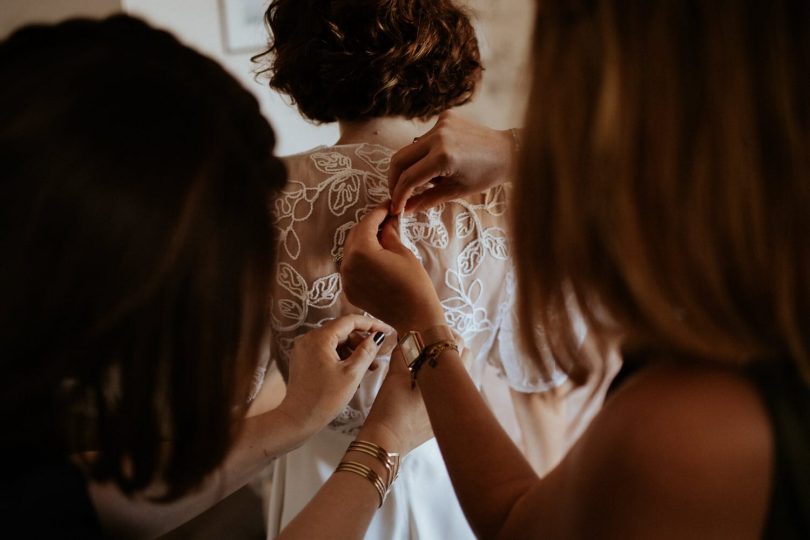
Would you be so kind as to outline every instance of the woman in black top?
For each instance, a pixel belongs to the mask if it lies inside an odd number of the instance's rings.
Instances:
[[[77,20],[50,27],[27,27],[0,44],[0,299],[0,453],[6,470],[0,483],[1,526],[23,537],[98,537],[104,531],[115,536],[156,536],[189,518],[245,483],[275,457],[326,426],[344,407],[374,359],[386,325],[367,317],[343,316],[299,339],[294,350],[287,393],[280,407],[245,418],[253,375],[267,340],[269,289],[275,249],[269,199],[285,184],[285,168],[272,153],[275,139],[254,98],[217,64],[135,19],[121,16],[102,21]],[[313,511],[297,525],[296,537],[311,537],[314,531],[357,536],[377,508],[377,493],[364,478],[343,473],[330,480]],[[395,391],[379,402],[358,437],[402,454],[428,437],[418,401]],[[329,519],[332,511],[351,516],[352,520]],[[391,403],[403,401],[413,406],[394,410]]]
[[[810,177],[810,4],[801,0],[697,1],[538,1],[533,59],[534,81],[525,131],[517,138],[522,151],[512,204],[523,344],[539,358],[547,345],[555,351],[559,366],[580,382],[603,364],[577,348],[571,313],[584,317],[602,353],[619,346],[637,371],[623,380],[566,459],[540,480],[488,413],[451,348],[421,366],[415,376],[462,507],[479,536],[507,538],[806,538],[810,536]],[[448,113],[423,137],[394,156],[390,172],[394,212],[422,207],[488,186],[481,182],[507,177],[514,132],[493,132]],[[422,331],[444,322],[436,297],[417,262],[384,223],[388,208],[379,208],[353,230],[346,245],[342,273],[348,299],[403,331]],[[434,187],[410,199],[413,189],[430,182]]]

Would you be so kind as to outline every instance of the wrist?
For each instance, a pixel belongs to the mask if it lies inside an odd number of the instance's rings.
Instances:
[[[276,408],[274,412],[283,418],[292,428],[297,433],[304,439],[311,437],[322,429],[328,424],[328,420],[322,420],[315,415],[311,409],[300,404],[296,399],[292,398],[288,394]]]
[[[409,451],[400,437],[385,425],[373,422],[373,419],[368,419],[357,435],[356,440],[371,442],[381,447],[388,452],[404,454]]]
[[[387,470],[380,460],[365,453],[352,450],[348,450],[344,456],[343,460],[350,460],[358,462],[370,468],[381,477],[386,478],[387,474]],[[357,440],[367,440],[359,437]],[[367,441],[371,443],[375,441]],[[389,449],[383,448],[387,451]]]
[[[422,332],[433,327],[443,325],[447,325],[447,321],[445,317],[444,312],[439,306],[437,309],[432,309],[419,314],[393,326],[400,337],[411,331]]]
[[[344,471],[354,473],[367,479],[377,491],[379,499],[379,508],[383,505],[387,495],[398,475],[400,464],[400,454],[392,453],[371,441],[356,439],[349,446],[341,462],[336,470],[338,472]]]

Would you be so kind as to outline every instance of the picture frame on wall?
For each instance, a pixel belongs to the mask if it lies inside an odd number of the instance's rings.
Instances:
[[[267,38],[263,17],[266,0],[218,0],[220,22],[224,51],[231,54],[254,53],[260,52],[266,46]]]

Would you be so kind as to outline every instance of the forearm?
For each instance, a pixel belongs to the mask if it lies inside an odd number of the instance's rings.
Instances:
[[[266,413],[246,419],[241,433],[221,468],[204,481],[200,489],[170,503],[159,503],[150,501],[149,496],[159,496],[162,491],[161,485],[133,498],[128,497],[112,484],[90,483],[90,494],[101,521],[107,533],[115,537],[136,538],[153,538],[171,530],[195,517],[244,485],[270,463],[274,458],[287,452],[299,445],[314,432],[312,427],[304,426],[278,408]]]
[[[448,351],[440,356],[435,368],[425,364],[419,372],[417,380],[430,418],[431,424],[460,503],[473,529],[479,537],[487,538],[496,537],[517,501],[539,480],[532,468],[499,424],[481,397],[455,352]]]
[[[369,480],[349,472],[334,472],[309,503],[288,525],[280,534],[279,540],[318,539],[362,539],[379,505],[379,494]],[[399,452],[396,439],[384,431],[367,424],[356,439],[375,443],[389,451]],[[379,461],[372,457],[362,453],[350,452],[347,456],[350,460],[359,462],[369,467],[385,479],[386,472]]]

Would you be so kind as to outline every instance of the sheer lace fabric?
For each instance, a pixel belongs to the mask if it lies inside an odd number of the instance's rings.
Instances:
[[[389,198],[387,175],[392,150],[371,143],[317,148],[285,159],[290,180],[283,192],[272,204],[279,241],[277,266],[273,284],[271,356],[286,376],[290,350],[296,337],[340,315],[363,312],[350,304],[342,293],[342,283],[335,260],[341,254],[347,233],[366,213]],[[480,194],[452,201],[435,208],[403,217],[399,221],[400,239],[419,258],[432,280],[443,306],[447,323],[462,338],[473,379],[479,381],[486,363],[494,366],[511,387],[522,392],[539,392],[560,384],[565,377],[556,371],[551,381],[546,381],[528,358],[523,358],[515,346],[514,325],[514,281],[507,235],[507,187],[499,186]],[[380,369],[367,375],[347,408],[332,422],[331,428],[353,435],[363,423],[387,370]],[[392,335],[381,349],[379,358],[384,368],[395,343]]]

